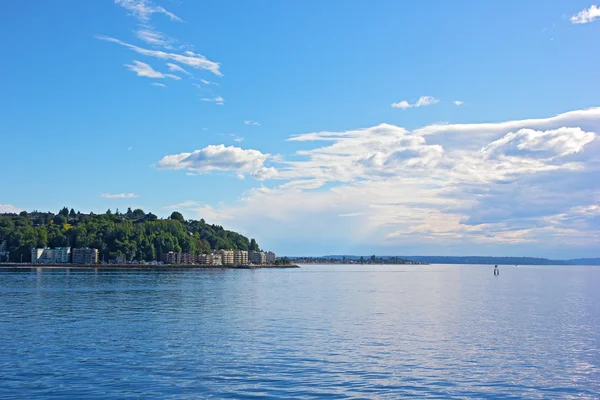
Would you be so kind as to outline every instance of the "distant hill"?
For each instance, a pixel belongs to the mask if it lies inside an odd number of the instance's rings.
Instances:
[[[482,264],[515,265],[587,265],[600,266],[600,258],[586,258],[563,260],[556,260],[543,258],[525,257],[502,257],[480,256],[399,256],[409,260],[425,262],[431,264]],[[358,260],[361,256],[349,255],[329,255],[321,257],[326,258],[340,260],[345,258],[347,260]],[[393,256],[379,256],[379,258],[390,258]]]

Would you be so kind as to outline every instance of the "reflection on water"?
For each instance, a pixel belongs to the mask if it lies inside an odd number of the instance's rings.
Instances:
[[[0,397],[32,398],[196,398],[200,397],[231,398],[251,397],[280,398],[394,398],[403,397],[600,398],[600,268],[572,267],[504,267],[497,278],[490,267],[466,266],[336,266],[330,265],[288,270],[229,270],[117,271],[62,269],[0,270]]]

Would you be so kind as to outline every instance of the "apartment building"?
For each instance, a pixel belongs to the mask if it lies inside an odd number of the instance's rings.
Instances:
[[[265,253],[266,263],[273,264],[275,263],[277,258],[275,253],[271,251],[269,251]]]
[[[70,262],[71,248],[69,247],[58,247],[56,248],[33,248],[31,251],[31,262],[37,264],[61,264]]]
[[[161,262],[168,264],[191,264],[195,262],[197,258],[193,254],[189,253],[175,252],[169,252],[161,254]]]
[[[230,265],[234,264],[234,251],[232,250],[221,250],[216,253],[221,255],[221,261],[223,265]]]
[[[248,264],[248,252],[246,251],[238,250],[234,250],[234,264],[237,265],[244,265]]]
[[[75,264],[98,264],[98,250],[93,248],[74,248],[72,251],[72,262]]]
[[[265,253],[261,251],[259,252],[254,251],[250,251],[249,254],[249,261],[254,264],[266,264],[266,257]]]

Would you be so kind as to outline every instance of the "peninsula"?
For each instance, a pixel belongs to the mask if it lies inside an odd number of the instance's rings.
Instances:
[[[82,213],[65,207],[57,213],[33,211],[29,213],[24,211],[18,214],[0,214],[0,266],[85,266],[153,268],[164,267],[207,268],[211,267],[242,268],[263,268],[294,267],[288,258],[278,258],[274,252],[261,250],[255,239],[250,239],[234,231],[226,230],[221,226],[208,224],[203,220],[185,220],[180,212],[174,211],[169,218],[163,219],[139,209],[134,210],[128,209],[126,213],[108,211],[104,214]]]

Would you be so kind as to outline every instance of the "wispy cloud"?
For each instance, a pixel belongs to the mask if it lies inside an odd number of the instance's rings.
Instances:
[[[169,78],[172,79],[177,80],[181,80],[182,78],[176,75],[170,74],[164,74],[164,76]]]
[[[231,138],[232,136],[234,141],[239,143],[243,142],[244,138],[236,135],[234,134],[230,134]]]
[[[167,63],[167,64],[169,71],[174,72],[178,72],[183,73],[189,75],[191,75],[191,73],[190,73],[178,65],[176,64],[171,63]]]
[[[574,15],[569,20],[574,24],[584,24],[592,22],[597,18],[600,17],[600,9],[597,5],[592,5],[589,9],[585,9]]]
[[[115,3],[128,10],[130,14],[142,22],[148,22],[151,16],[156,13],[164,15],[168,17],[173,21],[182,22],[180,18],[171,12],[160,6],[155,5],[149,0],[115,0]]]
[[[10,204],[0,204],[0,214],[6,213],[17,214],[24,210],[20,208],[14,206]]]
[[[219,96],[215,97],[209,98],[201,98],[201,101],[210,102],[214,102],[218,105],[224,105],[224,101],[223,97]]]
[[[143,28],[145,29],[140,29],[135,32],[137,37],[141,40],[151,45],[156,46],[168,46],[168,41],[165,35],[160,32],[153,30],[149,28]]]
[[[134,60],[133,65],[125,64],[125,65],[130,71],[135,72],[138,76],[150,78],[165,78],[165,75],[160,72],[155,70],[149,65],[140,61]]]
[[[101,198],[110,199],[128,199],[135,198],[139,197],[136,194],[132,193],[126,193],[114,194],[104,193],[100,195]]]
[[[201,82],[206,85],[217,85],[218,87],[218,83],[210,81],[204,79],[200,79]]]
[[[259,126],[262,125],[258,122],[250,120],[246,120],[245,122],[244,120],[244,124],[249,125],[255,126]]]
[[[166,85],[161,83],[151,83],[151,85],[161,87],[166,87]]]
[[[396,103],[392,103],[392,108],[406,109],[416,107],[423,107],[432,105],[438,103],[440,100],[432,96],[421,96],[416,102],[412,104],[405,100]]]
[[[453,103],[457,106],[462,106],[460,105],[464,104],[464,102],[460,100],[454,100]]]
[[[166,210],[174,210],[188,208],[193,207],[197,207],[202,206],[202,203],[201,203],[194,201],[186,201],[181,203],[172,205],[165,206],[161,207],[161,209]]]
[[[118,44],[128,48],[138,53],[146,56],[153,57],[164,60],[170,60],[198,69],[207,70],[218,76],[222,76],[219,63],[213,62],[201,55],[190,51],[186,51],[182,54],[175,53],[158,50],[152,50],[143,48],[127,43],[115,38],[97,34],[96,39]]]

